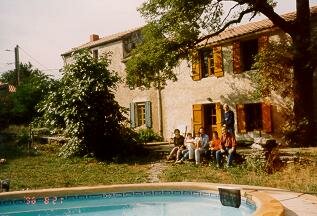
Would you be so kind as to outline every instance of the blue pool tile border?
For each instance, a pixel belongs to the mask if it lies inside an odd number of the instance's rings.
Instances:
[[[82,200],[101,199],[99,198],[108,199],[124,198],[131,197],[135,197],[158,196],[181,196],[181,195],[197,197],[206,197],[219,198],[219,194],[211,192],[202,191],[188,190],[150,190],[146,191],[138,191],[116,192],[107,192],[94,194],[80,195],[57,196],[55,197],[60,200]],[[0,207],[2,206],[15,205],[26,204],[26,199],[15,199],[13,200],[0,200]],[[248,198],[242,197],[241,199],[244,204],[250,208],[256,209],[256,205],[252,198]],[[35,202],[41,203],[45,201],[45,197],[37,197]],[[56,196],[51,196],[48,198],[52,199]]]

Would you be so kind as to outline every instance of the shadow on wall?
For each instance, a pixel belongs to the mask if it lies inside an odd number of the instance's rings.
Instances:
[[[266,102],[271,105],[271,116],[272,128],[274,129],[273,134],[266,134],[262,131],[254,131],[245,133],[241,133],[237,134],[237,139],[242,140],[252,140],[257,137],[261,136],[266,137],[271,139],[274,134],[274,138],[280,140],[283,136],[282,132],[282,128],[285,124],[287,119],[291,116],[292,110],[293,105],[291,100],[283,98],[273,92],[272,93],[271,97],[261,97],[254,92],[257,87],[257,83],[252,83],[251,75],[252,76],[258,71],[250,71],[240,74],[234,74],[232,75],[236,82],[226,82],[226,85],[230,88],[230,92],[226,95],[221,95],[220,99],[223,104],[225,103],[229,105],[232,110],[236,111],[236,105],[241,104],[255,103]],[[234,118],[237,120],[237,116]],[[237,123],[236,121],[236,127]]]

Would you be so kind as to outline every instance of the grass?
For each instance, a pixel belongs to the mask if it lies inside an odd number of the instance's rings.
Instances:
[[[216,167],[202,166],[197,167],[193,164],[174,165],[170,165],[161,176],[161,180],[165,182],[180,182],[184,181],[217,183],[230,184],[252,185],[257,186],[272,187],[290,190],[292,191],[308,193],[317,194],[317,163],[315,162],[308,165],[290,164],[282,170],[269,175],[267,173],[248,170],[242,166],[233,167],[228,169],[217,169]]]
[[[60,147],[56,145],[38,145],[37,150],[32,156],[19,152],[20,157],[16,157],[16,154],[12,149],[8,148],[10,153],[6,164],[0,165],[0,179],[10,179],[10,190],[36,189],[62,187],[87,186],[113,184],[136,183],[145,182],[147,175],[148,165],[136,164],[120,164],[100,162],[92,158],[78,158],[66,159],[57,156],[57,149]],[[20,151],[18,148],[16,151]]]
[[[9,142],[5,145],[0,141],[0,158],[6,158],[8,163],[0,164],[0,179],[11,179],[10,190],[38,189],[47,188],[104,185],[112,184],[135,183],[142,183],[147,182],[148,173],[151,163],[155,158],[148,157],[139,159],[136,163],[114,163],[100,162],[93,158],[78,158],[66,159],[57,156],[59,146],[55,144],[39,144],[35,146],[37,149],[30,152],[26,152],[25,136],[18,136],[17,140]],[[213,166],[196,166],[190,163],[186,163],[181,165],[176,165],[169,163],[166,168],[160,176],[161,182],[180,182],[185,181],[236,184],[260,186],[273,187],[285,189],[298,192],[317,194],[317,148],[291,149],[298,155],[311,159],[311,163],[307,164],[289,164],[282,170],[273,174],[269,175],[263,172],[258,172],[247,169],[243,166],[239,166],[228,169],[218,169]],[[18,131],[18,128],[11,128],[11,131]]]

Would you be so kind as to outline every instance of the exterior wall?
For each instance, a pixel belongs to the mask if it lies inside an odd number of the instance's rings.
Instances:
[[[112,53],[111,58],[111,62],[110,69],[116,71],[123,80],[123,82],[119,84],[115,95],[117,100],[120,105],[126,108],[129,108],[131,102],[140,102],[151,101],[152,105],[152,119],[153,129],[158,132],[158,122],[157,109],[158,105],[157,100],[157,93],[154,89],[148,90],[130,90],[125,84],[125,79],[126,75],[125,70],[125,65],[123,62],[123,45],[122,41],[119,41],[99,47],[99,52],[102,56],[102,53],[110,52]]]
[[[292,100],[286,100],[279,95],[273,94],[271,98],[265,98],[261,101],[256,101],[251,94],[254,87],[249,78],[252,73],[257,73],[257,71],[249,71],[238,74],[233,74],[233,48],[232,44],[222,44],[222,50],[224,77],[211,76],[197,81],[193,81],[192,76],[192,68],[189,62],[182,61],[178,67],[174,69],[178,79],[177,82],[168,81],[166,86],[162,91],[162,107],[163,129],[163,135],[165,139],[171,137],[175,128],[179,128],[183,133],[187,127],[187,132],[193,132],[193,104],[227,103],[232,111],[235,113],[235,126],[236,134],[238,139],[250,139],[259,135],[258,131],[241,134],[237,132],[237,120],[236,105],[241,104],[262,102],[264,100],[269,100],[272,105],[271,110],[272,125],[273,131],[272,135],[278,138],[280,127],[284,123],[283,114],[285,107],[292,105]],[[122,107],[129,108],[131,102],[140,102],[151,101],[152,105],[152,128],[159,133],[158,98],[158,94],[157,90],[153,89],[141,91],[142,90],[130,90],[125,84],[125,65],[122,59],[129,54],[125,48],[127,41],[121,40],[94,48],[92,50],[98,48],[100,56],[106,52],[112,52],[110,69],[116,71],[123,79],[123,83],[119,84],[116,93],[116,99]],[[314,72],[314,90],[315,98],[317,98],[317,71]],[[315,122],[317,126],[317,100],[316,99],[313,106]],[[278,40],[279,36],[286,36],[282,34],[270,36],[270,40]],[[65,63],[69,63],[73,60],[69,57],[65,59]],[[313,34],[317,35],[317,29],[315,26]],[[271,136],[271,134],[264,134],[264,136]]]
[[[233,74],[232,49],[232,44],[222,46],[224,76],[218,78],[214,76],[204,78],[198,81],[193,81],[191,77],[192,69],[190,65],[186,62],[182,62],[175,71],[178,76],[178,82],[169,82],[162,93],[163,113],[164,137],[167,138],[171,136],[174,129],[177,128],[184,129],[187,125],[187,131],[192,133],[193,115],[192,104],[204,104],[220,102],[222,104],[227,103],[232,111],[235,113],[235,126],[236,134],[238,139],[249,139],[253,137],[259,136],[259,132],[250,132],[242,134],[237,133],[237,124],[236,105],[240,104],[262,102],[254,100],[251,94],[253,90],[253,87],[249,79],[250,73],[256,73],[256,71],[250,71],[239,74]],[[279,133],[278,129],[283,119],[280,113],[283,110],[277,106],[272,106],[271,112],[272,122],[275,134]],[[279,97],[277,94],[273,100],[278,101]],[[262,132],[262,136],[266,136]]]

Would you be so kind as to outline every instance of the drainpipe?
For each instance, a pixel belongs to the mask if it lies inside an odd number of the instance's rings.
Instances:
[[[162,103],[161,88],[160,83],[157,89],[158,97],[158,109],[159,129],[160,136],[163,137],[163,123],[162,108]]]

